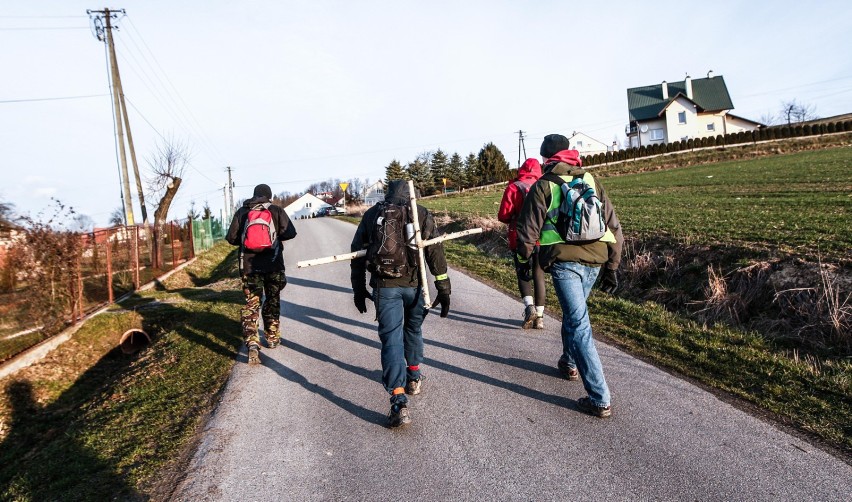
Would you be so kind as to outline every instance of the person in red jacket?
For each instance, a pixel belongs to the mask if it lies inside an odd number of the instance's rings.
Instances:
[[[544,329],[545,281],[545,275],[534,253],[529,266],[519,262],[516,252],[517,248],[517,220],[522,208],[525,197],[530,188],[542,175],[541,165],[537,159],[529,158],[518,168],[518,176],[508,184],[503,195],[498,214],[498,220],[508,225],[508,245],[513,254],[520,294],[525,306],[522,328],[527,329],[531,328]]]

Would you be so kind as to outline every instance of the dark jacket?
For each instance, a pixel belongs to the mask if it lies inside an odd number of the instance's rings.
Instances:
[[[255,205],[270,202],[267,197],[255,197],[244,202],[242,207],[238,209],[233,218],[225,239],[231,244],[240,247],[240,268],[241,274],[281,272],[285,270],[282,242],[296,237],[296,230],[285,211],[280,206],[270,205],[269,210],[272,215],[272,221],[277,233],[278,238],[271,248],[260,253],[256,253],[243,249],[242,244],[243,236],[248,214],[251,208]]]
[[[509,182],[504,192],[498,212],[498,220],[508,225],[508,231],[507,235],[509,248],[513,251],[517,249],[517,219],[522,208],[525,196],[525,192],[519,185],[525,185],[528,191],[535,182],[541,177],[542,173],[541,167],[539,163],[536,159],[528,158],[521,166],[518,170],[518,176],[513,180]]]
[[[381,209],[378,204],[367,210],[362,218],[351,243],[351,251],[358,251],[369,247],[377,218]],[[442,243],[438,243],[424,248],[425,261],[431,273],[436,277],[447,274],[447,266]],[[420,279],[418,269],[416,265],[410,268],[411,272],[408,276],[392,279],[376,277],[371,273],[370,285],[374,288],[379,287],[420,287]],[[410,206],[409,189],[407,181],[396,180],[390,182],[385,197],[385,202]],[[353,291],[363,291],[366,287],[367,257],[362,257],[351,260],[351,277]],[[437,236],[435,223],[432,214],[425,208],[419,205],[417,207],[422,239],[426,240]],[[440,291],[442,287],[449,288],[449,280],[436,282]]]
[[[540,265],[546,270],[555,262],[578,262],[586,265],[599,266],[605,264],[607,268],[615,270],[619,267],[623,242],[622,229],[614,208],[598,178],[594,178],[598,196],[604,207],[604,218],[607,226],[616,239],[616,243],[607,243],[600,241],[587,244],[574,244],[558,243],[547,245],[541,244],[539,254]],[[526,258],[530,256],[540,237],[548,209],[551,203],[553,190],[560,190],[559,186],[541,178],[529,191],[518,219],[518,254]],[[587,172],[580,166],[579,155],[564,155],[560,158],[558,154],[546,163],[543,169],[545,174],[549,172],[562,176],[581,176]],[[567,150],[560,153],[576,151]]]

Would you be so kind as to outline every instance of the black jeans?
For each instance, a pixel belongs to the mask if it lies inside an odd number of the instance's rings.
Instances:
[[[538,246],[530,257],[532,276],[533,281],[524,281],[519,272],[518,254],[514,254],[514,262],[516,270],[518,285],[521,297],[528,296],[533,296],[535,306],[544,306],[546,301],[545,284],[545,273],[541,268],[539,263],[538,254],[539,249]]]

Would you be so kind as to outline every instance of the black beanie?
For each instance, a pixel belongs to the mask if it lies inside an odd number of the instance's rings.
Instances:
[[[271,189],[268,185],[264,184],[259,184],[254,188],[253,197],[265,197],[271,200],[272,198],[272,194]]]
[[[545,158],[550,158],[561,151],[570,149],[569,139],[562,135],[558,134],[551,134],[546,136],[545,137],[540,148],[540,155]]]

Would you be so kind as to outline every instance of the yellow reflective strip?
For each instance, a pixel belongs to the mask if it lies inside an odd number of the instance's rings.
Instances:
[[[441,274],[437,276],[436,275],[436,280],[441,281],[439,280],[444,280],[448,279],[448,275],[446,274]]]

